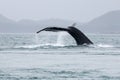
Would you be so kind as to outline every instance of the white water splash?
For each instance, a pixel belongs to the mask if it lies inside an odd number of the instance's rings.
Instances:
[[[110,48],[113,48],[115,46],[111,45],[103,44],[98,44],[98,47],[108,48],[106,47]]]
[[[43,39],[43,40],[41,40],[39,41],[39,35],[38,34],[35,34],[35,43],[37,45],[39,44],[39,45],[42,45],[42,46],[69,46],[69,45],[76,45],[76,43],[73,37],[66,32],[57,32],[57,33],[54,33],[55,37],[53,35],[51,36],[51,35],[47,36],[48,38],[45,38],[46,36],[44,36],[41,39]],[[48,39],[48,40],[43,41],[44,40],[44,37],[45,39]],[[51,40],[54,40],[54,41],[51,41]],[[40,41],[43,41],[42,43]],[[56,38],[55,40],[54,38]],[[69,44],[70,42],[71,44]],[[46,42],[46,41],[48,41]],[[53,37],[53,38],[52,37]],[[66,38],[67,37],[67,38]],[[73,41],[73,42],[72,42]],[[73,44],[72,44],[73,43]]]
[[[43,45],[24,45],[22,46],[16,46],[13,48],[27,48],[28,49],[37,48]]]
[[[57,43],[56,41],[56,46],[64,46],[64,40],[65,32],[59,32],[58,34]]]
[[[89,45],[90,47],[99,48],[112,48],[116,47],[116,46],[105,44],[97,44],[93,45]]]

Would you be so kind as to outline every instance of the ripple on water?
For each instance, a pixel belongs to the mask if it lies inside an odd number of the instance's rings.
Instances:
[[[48,70],[50,69],[33,68],[34,69],[7,69],[7,71],[5,70],[2,71],[1,69],[0,74],[0,79],[3,80],[119,80],[120,78],[119,76],[110,76],[106,74],[99,70],[78,70],[80,69],[76,70],[71,70],[73,69],[69,70],[56,70],[52,69]]]

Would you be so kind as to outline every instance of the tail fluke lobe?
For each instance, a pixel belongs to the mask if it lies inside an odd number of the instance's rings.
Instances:
[[[36,33],[40,33],[42,31],[50,31],[54,32],[63,31],[67,31],[69,29],[57,27],[48,27],[43,29],[42,29],[36,32]]]

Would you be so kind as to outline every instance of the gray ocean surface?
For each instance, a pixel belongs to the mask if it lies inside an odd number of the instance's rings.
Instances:
[[[26,34],[28,33],[20,34],[0,34],[0,80],[120,80],[120,34],[85,34],[93,41],[94,45],[85,46],[76,46],[76,43],[72,37],[68,34],[64,32],[52,33],[54,32],[43,32],[40,34]]]

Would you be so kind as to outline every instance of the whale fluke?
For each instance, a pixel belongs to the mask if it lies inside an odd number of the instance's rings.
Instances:
[[[73,26],[77,25],[75,23],[71,26],[68,26],[68,28],[54,27],[48,27],[40,30],[35,33],[40,33],[42,31],[52,31],[53,32],[64,31],[68,32],[75,40],[77,44],[77,45],[81,45],[88,44],[86,45],[92,44],[94,43],[85,35],[85,34],[75,27]]]
[[[36,33],[40,33],[42,31],[50,31],[54,32],[63,31],[67,31],[69,30],[65,28],[55,27],[48,27],[46,28],[45,28],[36,32]]]

